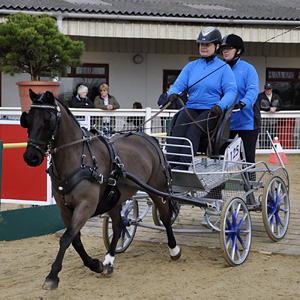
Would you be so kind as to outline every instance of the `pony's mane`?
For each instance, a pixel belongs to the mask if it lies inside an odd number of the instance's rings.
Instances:
[[[60,105],[65,109],[67,113],[73,120],[78,126],[79,127],[81,127],[80,123],[78,121],[75,117],[70,110],[68,106],[65,105],[62,101],[55,97],[55,101],[59,102]],[[41,93],[43,94],[38,94],[39,98],[37,101],[37,102],[41,101],[45,104],[47,104],[42,101],[42,99],[45,93]],[[51,95],[55,96],[53,94]],[[35,101],[32,102],[35,103]]]
[[[74,121],[79,127],[81,127],[80,123],[78,121],[75,117],[70,110],[68,106],[67,106],[60,100],[56,98],[55,98],[57,102],[59,102],[63,107],[66,111],[67,113]]]

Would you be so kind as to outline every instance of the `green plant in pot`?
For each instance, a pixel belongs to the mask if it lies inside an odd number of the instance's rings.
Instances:
[[[6,22],[0,24],[0,70],[5,74],[15,75],[21,73],[28,73],[31,77],[31,81],[27,82],[18,82],[22,111],[27,110],[31,103],[29,96],[29,88],[32,88],[37,94],[46,90],[53,91],[57,97],[61,82],[45,81],[40,81],[40,77],[48,77],[53,78],[66,76],[67,71],[67,67],[73,66],[74,67],[82,64],[81,60],[84,50],[84,44],[80,41],[74,41],[60,32],[55,20],[48,15],[32,15],[21,13],[8,15]],[[53,84],[57,87],[55,92],[49,87],[44,87],[44,84]],[[28,97],[29,103],[22,105],[22,96]],[[21,91],[21,87],[25,84],[25,91]],[[32,87],[31,84],[37,85],[39,87]]]

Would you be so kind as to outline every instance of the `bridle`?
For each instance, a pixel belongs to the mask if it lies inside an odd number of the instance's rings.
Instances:
[[[51,146],[52,142],[55,138],[58,128],[60,122],[61,116],[60,108],[56,100],[55,101],[56,105],[32,104],[30,108],[31,109],[45,109],[50,110],[55,112],[51,112],[51,116],[49,122],[49,126],[51,131],[52,129],[52,134],[50,140],[46,142],[41,141],[33,139],[28,139],[26,144],[30,145],[39,151],[44,157],[48,154],[49,154],[51,150]],[[46,151],[43,150],[42,147],[46,147]],[[43,95],[39,98],[39,100],[41,99]]]

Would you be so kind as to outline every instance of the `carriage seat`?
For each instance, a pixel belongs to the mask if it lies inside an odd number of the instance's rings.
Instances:
[[[211,158],[218,158],[222,155],[224,155],[225,150],[228,144],[232,141],[230,138],[231,112],[232,113],[235,104],[235,100],[234,103],[226,110],[220,123],[216,133],[211,141],[212,149],[211,154],[208,156]],[[207,155],[208,139],[206,135],[201,141],[197,154],[202,155]],[[173,117],[169,125],[167,135],[172,137],[172,130],[177,118],[180,111],[178,111]]]

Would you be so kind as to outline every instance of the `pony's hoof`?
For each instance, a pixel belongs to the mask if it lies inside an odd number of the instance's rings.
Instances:
[[[107,275],[111,275],[113,272],[114,267],[112,266],[103,266],[103,270],[101,274],[107,276]]]
[[[169,247],[170,256],[172,260],[178,260],[181,256],[181,251],[180,247],[176,246],[175,248],[171,249]]]
[[[58,288],[59,279],[57,277],[57,280],[54,280],[46,279],[42,287],[45,290],[54,290]]]
[[[93,259],[93,265],[89,268],[93,271],[97,273],[102,273],[103,269],[103,264],[100,260],[96,259]]]
[[[175,260],[173,261],[178,260],[181,256],[181,252],[180,252],[175,256],[170,256],[172,260]]]
[[[99,261],[99,265],[97,270],[95,271],[98,273],[102,273],[104,269],[103,263],[99,260],[97,261]]]

